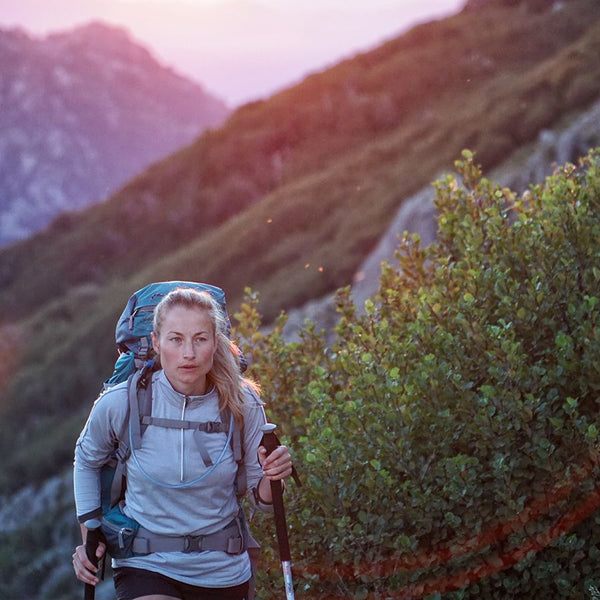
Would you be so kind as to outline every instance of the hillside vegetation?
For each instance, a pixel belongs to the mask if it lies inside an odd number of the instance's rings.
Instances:
[[[386,264],[378,294],[358,315],[346,288],[338,293],[337,341],[331,346],[311,327],[304,328],[300,343],[284,343],[279,327],[268,335],[254,334],[244,351],[254,358],[252,372],[261,381],[270,412],[290,437],[299,458],[306,485],[299,490],[290,484],[289,515],[298,586],[308,598],[430,599],[591,598],[599,586],[600,500],[599,473],[600,304],[600,150],[576,166],[562,165],[551,178],[521,196],[484,179],[468,151],[457,165],[463,188],[452,175],[437,184],[439,239],[425,250],[411,235],[401,240],[394,265]],[[239,314],[241,326],[249,337],[260,317],[251,303]],[[277,598],[278,564],[274,559],[262,583]]]
[[[424,250],[417,236],[405,236],[400,242],[395,265],[385,264],[380,289],[360,313],[351,302],[349,287],[338,291],[336,340],[332,345],[309,323],[300,334],[300,342],[286,343],[282,335],[283,315],[270,333],[260,332],[261,316],[252,294],[234,317],[252,375],[260,381],[269,413],[293,449],[305,483],[301,489],[290,483],[286,495],[296,586],[303,597],[316,599],[499,600],[517,598],[593,598],[600,585],[597,566],[600,537],[599,438],[600,268],[600,148],[578,164],[561,166],[550,179],[520,195],[484,179],[468,150],[457,164],[459,178],[449,175],[436,183],[439,239]],[[5,598],[31,597],[73,600],[80,595],[65,553],[56,576],[36,588],[52,560],[60,560],[59,547],[71,549],[76,535],[74,522],[60,540],[56,524],[66,518],[54,508],[5,537],[0,563],[0,593]],[[257,586],[263,599],[281,598],[283,586],[271,522],[258,514],[250,526],[264,548]],[[36,544],[36,533],[54,541],[54,546]]]

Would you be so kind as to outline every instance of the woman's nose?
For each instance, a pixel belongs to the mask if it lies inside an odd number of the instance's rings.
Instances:
[[[188,357],[193,357],[195,353],[194,345],[192,341],[190,340],[188,341],[184,341],[183,348],[183,356],[187,358]]]

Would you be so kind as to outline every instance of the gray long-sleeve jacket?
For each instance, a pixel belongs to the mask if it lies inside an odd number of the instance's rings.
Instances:
[[[226,433],[201,433],[201,440],[216,467],[203,477],[211,467],[206,467],[193,436],[200,434],[192,430],[157,427],[149,425],[142,438],[142,447],[127,461],[127,486],[124,512],[153,533],[169,535],[206,535],[221,529],[232,521],[239,509],[234,487],[237,467]],[[75,447],[74,486],[77,513],[79,517],[93,513],[100,505],[100,469],[110,455],[127,416],[127,385],[122,383],[106,391],[97,399]],[[113,560],[113,567],[127,566],[151,570],[193,585],[218,588],[242,584],[250,578],[251,572],[248,554],[232,555],[216,551],[206,551],[201,553],[161,552],[125,559]],[[163,371],[153,374],[153,400],[152,413],[154,417],[195,421],[220,421],[218,394],[213,390],[202,396],[186,397],[173,389]],[[248,490],[255,489],[264,473],[257,459],[257,451],[262,435],[261,427],[266,421],[262,401],[247,387],[244,417],[243,440]],[[155,481],[175,486],[199,479],[193,487],[165,488]]]

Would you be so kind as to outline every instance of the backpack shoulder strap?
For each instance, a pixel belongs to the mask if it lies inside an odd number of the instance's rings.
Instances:
[[[128,444],[124,440],[120,439],[114,453],[114,473],[112,476],[112,481],[110,482],[109,499],[109,508],[111,508],[120,502],[124,495],[126,484],[126,462],[130,452]]]
[[[121,501],[124,496],[126,485],[126,462],[130,454],[129,438],[128,434],[131,415],[130,386],[128,382],[128,404],[126,415],[117,438],[111,458],[103,470],[101,474],[102,481],[101,486],[101,491],[103,511],[109,510]]]
[[[142,369],[138,370],[131,375],[128,380],[128,397],[130,422],[129,423],[130,441],[134,450],[141,448],[141,437],[148,423],[143,422],[145,417],[151,415],[152,409],[152,385],[151,376],[153,365],[153,361],[148,361]]]
[[[152,383],[148,383],[147,371],[152,368],[146,367],[133,373],[128,379],[127,389],[128,393],[128,407],[127,414],[117,440],[112,458],[109,467],[114,470],[109,486],[103,483],[102,487],[107,489],[108,497],[108,507],[112,509],[124,496],[126,484],[126,462],[131,452],[130,439],[139,447],[141,443],[140,414],[144,414],[146,411],[151,412],[152,399],[151,394]],[[131,437],[129,434],[131,424]]]

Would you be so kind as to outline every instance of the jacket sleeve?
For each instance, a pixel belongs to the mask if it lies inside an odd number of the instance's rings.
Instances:
[[[261,501],[257,493],[258,485],[264,474],[261,466],[258,460],[258,449],[262,439],[263,434],[262,427],[267,421],[264,409],[264,404],[255,392],[251,387],[247,387],[246,397],[247,399],[246,410],[244,418],[244,462],[246,471],[248,494],[256,507],[263,512],[273,512],[273,508],[272,504],[268,504]]]
[[[115,445],[124,427],[128,409],[126,386],[118,385],[101,394],[94,404],[87,421],[77,441],[74,456],[74,468],[73,475],[75,502],[77,517],[80,522],[100,515],[100,471],[115,449]]]

